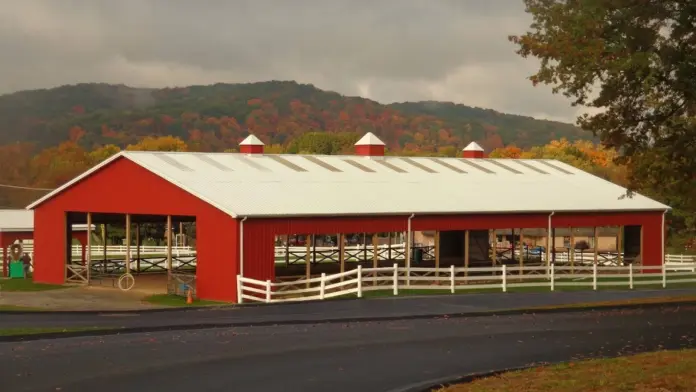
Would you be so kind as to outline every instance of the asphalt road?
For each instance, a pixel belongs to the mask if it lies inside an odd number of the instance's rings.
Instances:
[[[286,304],[216,308],[184,311],[147,312],[63,313],[35,313],[21,314],[0,312],[0,328],[94,326],[106,327],[153,328],[168,326],[190,326],[194,325],[211,326],[215,325],[234,326],[269,324],[305,323],[309,322],[371,320],[390,318],[427,317],[477,313],[543,306],[553,306],[602,301],[610,301],[671,296],[696,295],[696,289],[657,289],[659,290],[550,292],[534,293],[497,293],[450,295],[435,295],[419,297],[390,297],[366,300],[340,300]]]
[[[551,362],[606,355],[614,355],[666,348],[696,347],[696,307],[667,306],[660,309],[631,310],[558,314],[425,319],[396,321],[246,327],[173,332],[142,333],[96,337],[82,337],[14,343],[0,343],[0,379],[2,391],[87,391],[113,392],[158,390],[171,392],[210,391],[355,391],[375,392],[398,391],[410,385],[428,380],[542,362]]]

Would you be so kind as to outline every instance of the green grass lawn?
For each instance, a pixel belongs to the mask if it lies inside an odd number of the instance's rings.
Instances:
[[[23,311],[42,311],[43,309],[27,307],[11,305],[0,305],[0,312],[3,311],[18,311],[16,312]]]
[[[51,333],[66,333],[75,332],[94,331],[113,330],[119,328],[107,327],[69,327],[61,328],[63,327],[44,328],[26,327],[24,328],[8,328],[0,329],[0,336],[14,336],[31,335]]]
[[[32,279],[0,279],[0,291],[7,292],[16,292],[20,291],[24,292],[37,291],[42,291],[53,290],[65,288],[67,286],[48,284],[34,283]]]
[[[565,392],[585,392],[589,391],[618,392],[638,391],[645,392],[696,391],[696,378],[692,376],[696,367],[696,350],[683,350],[681,351],[664,351],[617,358],[582,361],[506,373],[493,377],[479,379],[469,383],[436,389],[435,392],[523,392],[542,391]]]
[[[215,301],[201,300],[194,299],[193,304],[191,305],[186,304],[186,297],[166,294],[158,294],[154,295],[148,296],[143,299],[144,301],[154,305],[165,306],[177,307],[194,306],[212,306],[229,305],[229,303]]]

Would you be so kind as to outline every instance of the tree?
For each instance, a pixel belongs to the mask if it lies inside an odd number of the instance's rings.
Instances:
[[[98,164],[112,156],[120,152],[120,148],[118,146],[111,144],[99,147],[91,151],[88,155],[90,164],[94,165]]]
[[[521,149],[513,145],[502,148],[498,148],[492,151],[489,155],[490,158],[505,158],[516,159],[521,157],[522,151]]]
[[[161,137],[145,137],[136,144],[127,146],[126,150],[137,151],[187,151],[188,148],[185,142],[180,138],[169,136],[163,136]]]
[[[595,133],[605,145],[615,148],[620,152],[619,160],[631,164],[631,188],[649,192],[674,207],[677,216],[689,215],[696,211],[696,183],[692,174],[696,171],[696,36],[693,32],[696,21],[696,7],[692,0],[525,0],[526,10],[534,18],[529,32],[509,38],[519,47],[517,53],[524,57],[532,56],[542,61],[538,72],[530,77],[532,84],[552,84],[554,93],[561,93],[572,100],[572,104],[596,109],[597,113],[581,115],[577,120],[582,127]],[[695,229],[694,223],[683,220],[679,222],[684,228]]]

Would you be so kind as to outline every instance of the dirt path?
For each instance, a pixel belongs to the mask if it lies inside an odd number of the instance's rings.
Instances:
[[[160,307],[142,301],[145,294],[139,291],[125,292],[115,289],[99,287],[74,287],[70,288],[35,292],[0,292],[0,305],[9,305],[50,310],[73,311],[104,310],[138,310],[156,308]]]

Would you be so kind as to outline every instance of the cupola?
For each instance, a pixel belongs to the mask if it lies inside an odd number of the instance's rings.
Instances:
[[[372,133],[368,132],[357,142],[355,144],[355,154],[368,157],[373,156],[384,156],[385,152],[385,144],[376,136]]]
[[[250,154],[263,154],[264,150],[264,143],[259,139],[255,136],[251,134],[246,138],[239,144],[241,153]]]
[[[462,150],[462,157],[465,158],[484,158],[484,150],[480,145],[475,142],[471,142],[469,145]]]

